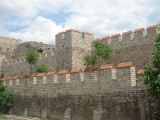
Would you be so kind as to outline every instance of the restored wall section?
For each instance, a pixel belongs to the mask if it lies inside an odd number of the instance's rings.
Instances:
[[[113,65],[104,65],[99,68],[89,68],[81,69],[63,70],[56,72],[50,72],[46,74],[41,74],[33,75],[29,77],[23,76],[17,77],[19,76],[8,77],[4,78],[4,83],[9,90],[12,89],[11,92],[15,93],[13,94],[18,94],[17,91],[21,92],[26,90],[27,89],[30,91],[29,94],[34,94],[31,92],[35,92],[40,95],[52,93],[56,94],[52,94],[54,98],[55,97],[59,94],[69,94],[73,95],[86,94],[97,94],[97,90],[98,91],[102,93],[108,91],[106,92],[125,91],[133,90],[136,86],[136,75],[135,68],[132,62],[128,62],[124,63],[119,63],[116,69]],[[23,93],[27,94],[27,91]],[[50,89],[51,87],[52,85],[52,90]],[[34,89],[33,91],[31,90]]]
[[[153,43],[157,33],[157,27],[156,25],[154,26],[148,26],[146,30],[143,28],[137,29],[132,32],[132,31],[125,32],[121,34],[116,34],[111,36],[108,36],[93,40],[93,42],[96,41],[102,41],[102,42],[110,45],[113,49],[113,56],[111,60],[107,63],[113,63],[118,64],[119,62],[123,62],[132,61],[136,64],[137,68],[138,69],[142,69],[142,67],[146,64],[151,64],[151,60],[152,52],[155,50],[154,45]]]
[[[149,110],[148,101],[149,99],[147,93],[143,92],[146,88],[137,83],[136,78],[135,67],[132,62],[127,62],[125,63],[119,63],[116,67],[113,65],[104,65],[98,68],[75,69],[69,70],[63,70],[56,72],[50,72],[46,74],[40,74],[29,76],[19,76],[9,77],[2,79],[2,81],[6,87],[6,90],[11,92],[14,96],[14,105],[12,111],[13,114],[20,115],[36,116],[37,117],[43,116],[49,118],[58,118],[61,120],[65,119],[66,120],[118,120],[116,119],[123,120],[125,119],[130,120],[145,120],[149,119]],[[156,106],[152,106],[152,112],[156,110]],[[151,116],[154,117],[154,115]]]

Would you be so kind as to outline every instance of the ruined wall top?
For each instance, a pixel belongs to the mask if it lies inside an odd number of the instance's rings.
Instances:
[[[6,37],[0,36],[0,52],[14,52],[17,47],[21,42],[21,40],[19,39]]]
[[[44,42],[39,42],[29,41],[31,42],[27,42],[19,44],[17,48],[14,53],[15,57],[17,58],[18,57],[19,58],[23,56],[26,50],[30,49],[34,49],[38,51],[44,52],[48,51],[52,51],[56,48],[55,47],[54,45],[46,44],[42,43]]]

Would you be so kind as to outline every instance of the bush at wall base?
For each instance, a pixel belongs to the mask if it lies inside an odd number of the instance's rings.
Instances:
[[[1,82],[0,84],[0,113],[7,113],[9,111],[13,104],[13,99],[12,95],[8,92],[5,92],[5,88],[3,84]]]

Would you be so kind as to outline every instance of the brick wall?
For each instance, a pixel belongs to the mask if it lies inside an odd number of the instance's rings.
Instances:
[[[21,115],[27,114],[28,116],[37,117],[44,115],[49,118],[56,118],[70,120],[107,120],[105,119],[114,120],[120,119],[121,120],[127,119],[128,120],[134,120],[136,119],[141,120],[145,120],[149,119],[149,97],[145,91],[146,87],[138,82],[135,77],[138,77],[135,71],[135,65],[131,62],[124,63],[119,63],[116,67],[113,65],[104,65],[97,68],[74,69],[70,70],[62,70],[54,72],[50,72],[46,74],[38,74],[30,76],[20,76],[8,77],[1,80],[6,85],[6,90],[11,92],[14,96],[14,105],[12,109],[12,114]],[[152,104],[152,117],[154,117],[154,111],[156,110],[156,106]],[[155,100],[151,102],[155,104]]]

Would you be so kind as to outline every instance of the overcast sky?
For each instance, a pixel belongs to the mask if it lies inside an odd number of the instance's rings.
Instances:
[[[0,36],[7,36],[19,38],[25,41],[37,41],[47,43],[54,44],[55,34],[70,28],[77,29],[81,31],[92,32],[95,38],[104,36],[123,32],[137,28],[144,27],[151,25],[157,24],[160,20],[160,0],[0,0]]]

